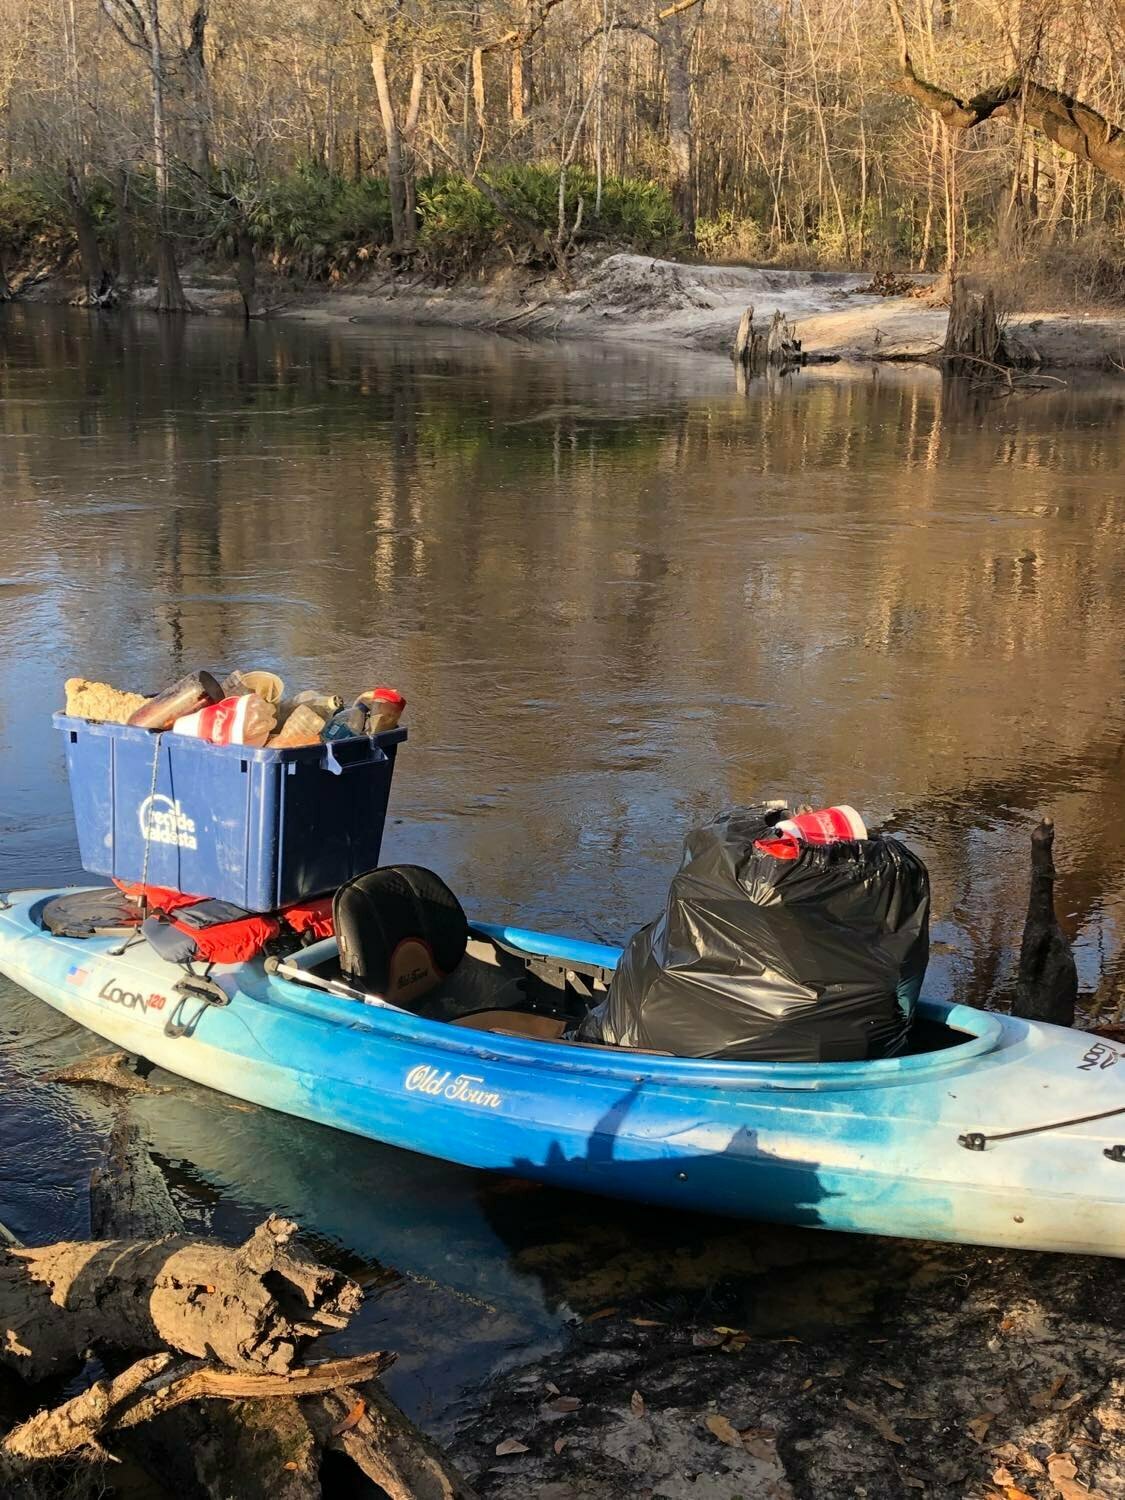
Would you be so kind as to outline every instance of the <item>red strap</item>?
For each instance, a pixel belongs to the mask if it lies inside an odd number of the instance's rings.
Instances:
[[[147,899],[147,904],[154,910],[166,913],[197,903],[205,898],[180,892],[175,890],[114,879],[114,884],[130,899],[138,902]]]
[[[182,924],[171,918],[172,925],[195,940],[197,960],[209,963],[227,964],[247,961],[258,955],[268,942],[279,935],[281,928],[280,922],[274,917],[266,915],[253,915],[231,922],[221,923],[198,929]]]
[[[331,937],[334,933],[333,908],[333,896],[327,895],[300,902],[282,909],[280,915],[292,930],[299,934],[311,933],[318,938]]]

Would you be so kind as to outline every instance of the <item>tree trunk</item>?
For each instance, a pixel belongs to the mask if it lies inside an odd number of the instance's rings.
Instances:
[[[168,232],[161,229],[158,233],[156,248],[157,276],[157,296],[153,306],[154,311],[165,313],[184,313],[190,310],[180,279],[174,244]]]
[[[254,243],[248,232],[243,228],[238,231],[236,239],[236,276],[243,303],[245,320],[248,321],[257,314],[256,299],[256,259]]]
[[[68,162],[66,170],[67,191],[76,233],[85,289],[83,301],[90,306],[107,306],[113,299],[113,281],[104,265],[93,220],[88,209],[72,162]]]
[[[120,285],[127,288],[132,286],[136,278],[136,261],[131,209],[129,201],[129,179],[127,167],[120,166],[114,177],[114,192],[117,222],[117,280]]]
[[[165,83],[158,0],[147,0],[152,98],[154,162],[157,194],[157,296],[153,309],[159,312],[182,313],[189,309],[181,284],[170,229],[169,175],[164,94]]]
[[[702,11],[697,8],[685,14],[668,20],[659,34],[667,91],[667,139],[673,203],[682,220],[689,240],[694,243],[696,225],[695,168],[695,148],[692,91],[692,50]]]
[[[6,302],[12,300],[12,293],[6,270],[6,258],[4,250],[0,246],[0,302]]]
[[[209,16],[209,0],[197,0],[189,24],[189,42],[183,53],[183,68],[189,97],[187,108],[187,130],[189,142],[189,160],[194,171],[205,180],[211,171],[210,122],[210,94],[205,55],[206,32]]]
[[[379,38],[371,43],[371,64],[385,137],[393,246],[399,251],[410,251],[414,249],[416,229],[414,168],[412,145],[420,108],[423,79],[422,63],[416,60],[413,73],[410,100],[405,120],[400,126],[391,95],[386,62],[386,41]]]

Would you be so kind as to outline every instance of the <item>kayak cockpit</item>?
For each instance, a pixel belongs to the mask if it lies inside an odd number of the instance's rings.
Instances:
[[[525,950],[503,942],[492,929],[470,925],[464,955],[452,972],[442,977],[433,989],[409,1005],[396,1005],[343,971],[337,939],[325,939],[281,961],[269,961],[267,967],[280,978],[365,1004],[406,1012],[424,1019],[480,1030],[519,1035],[543,1041],[561,1040],[606,993],[613,967],[577,957],[563,958]]]
[[[270,960],[266,967],[279,978],[353,1002],[473,1030],[594,1049],[611,1053],[642,1051],[649,1056],[672,1054],[576,1041],[573,1033],[589,1008],[607,993],[618,949],[483,923],[470,925],[465,955],[454,971],[421,1000],[405,1008],[363,988],[342,971],[336,938],[323,940],[281,961]],[[1000,1023],[984,1013],[923,1000],[914,1020],[908,1045],[897,1058],[832,1066],[850,1068],[895,1068],[966,1047],[976,1053],[994,1044]],[[809,1065],[779,1063],[766,1066],[799,1070]],[[951,1008],[959,1013],[951,1020]]]

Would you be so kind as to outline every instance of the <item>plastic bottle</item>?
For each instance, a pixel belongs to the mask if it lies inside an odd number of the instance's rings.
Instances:
[[[344,707],[344,701],[339,695],[322,693],[317,691],[303,691],[296,694],[288,703],[290,710],[306,705],[326,721]]]
[[[855,809],[847,805],[837,805],[826,809],[810,810],[780,821],[773,825],[770,837],[755,842],[755,848],[776,858],[790,860],[798,858],[804,844],[822,845],[847,840],[867,840],[868,833],[863,820]]]
[[[324,727],[320,736],[323,741],[330,741],[366,735],[366,715],[362,707],[354,707],[340,711],[333,716]]]
[[[395,728],[398,724],[406,705],[406,699],[393,688],[382,686],[362,694],[356,699],[355,707],[362,707],[366,714],[366,733],[372,735]]]
[[[127,721],[130,726],[160,731],[170,729],[179,718],[221,701],[224,695],[221,685],[210,673],[202,671],[184,677],[171,687],[148,701],[131,715]]]
[[[307,705],[299,705],[286,719],[281,729],[271,737],[268,743],[269,748],[288,748],[319,743],[325,724],[324,719]]]
[[[178,719],[172,727],[175,733],[199,738],[220,745],[236,744],[258,747],[264,746],[276,723],[276,708],[255,694],[230,697]]]

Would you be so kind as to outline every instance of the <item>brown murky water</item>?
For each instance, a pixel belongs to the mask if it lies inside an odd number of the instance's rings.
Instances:
[[[607,347],[529,345],[433,330],[319,329],[105,318],[29,308],[0,312],[0,889],[80,878],[66,787],[48,716],[72,671],[147,689],[199,664],[277,666],[292,683],[354,686],[393,680],[408,696],[411,740],[401,756],[384,856],[435,866],[476,913],[599,939],[620,939],[655,910],[688,824],[733,800],[771,794],[854,802],[872,823],[901,831],[929,860],[936,891],[932,992],[1001,1004],[1010,990],[1026,892],[1027,832],[1043,810],[1059,823],[1060,910],[1074,939],[1088,1004],[1117,1009],[1125,965],[1125,703],[1125,386],[1083,384],[1006,400],[940,386],[927,372],[813,373],[739,394],[723,360]],[[758,1226],[719,1225],[503,1184],[253,1109],[163,1077],[169,1092],[140,1102],[139,1115],[190,1222],[236,1236],[270,1208],[290,1213],[373,1287],[356,1343],[407,1347],[394,1387],[411,1409],[440,1424],[476,1379],[555,1337],[568,1314],[611,1300],[623,1276],[670,1300],[720,1286],[761,1329],[858,1316],[911,1250]],[[98,1044],[0,980],[0,1219],[31,1240],[84,1231],[85,1181],[107,1125],[99,1103],[35,1081],[50,1066]]]

